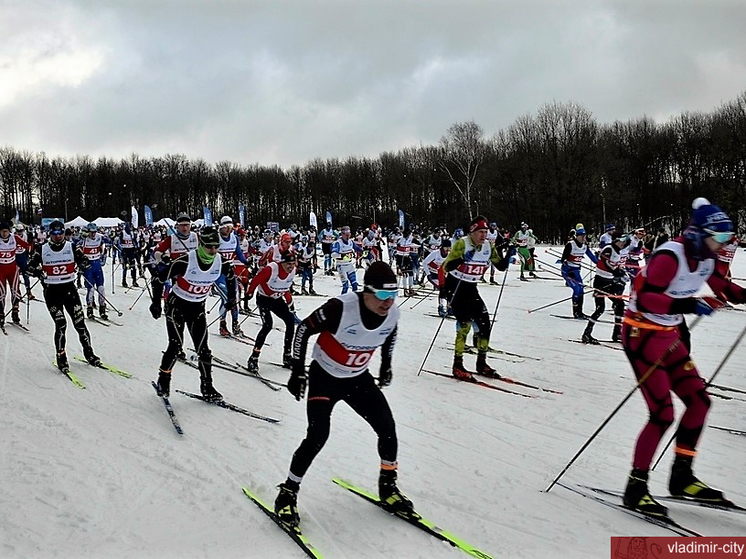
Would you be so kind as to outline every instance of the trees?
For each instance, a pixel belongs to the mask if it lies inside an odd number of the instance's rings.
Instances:
[[[452,125],[440,140],[440,157],[439,166],[447,175],[460,194],[468,212],[470,221],[474,216],[474,208],[478,212],[478,204],[473,199],[473,193],[480,168],[488,152],[488,145],[483,141],[484,134],[483,129],[473,121]]]

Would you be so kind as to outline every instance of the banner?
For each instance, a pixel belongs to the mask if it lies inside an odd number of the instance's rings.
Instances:
[[[131,208],[131,223],[132,229],[137,229],[138,227],[139,220],[138,219],[138,212],[134,205]]]
[[[400,209],[398,210],[399,222],[399,227],[404,228],[405,220],[405,216],[404,212]]]
[[[15,213],[14,224],[16,224],[20,223],[19,213],[17,209],[16,208]]]
[[[245,228],[245,208],[243,204],[239,204],[239,221],[242,228]]]
[[[309,222],[310,226],[317,230],[318,230],[317,218],[314,212],[311,212],[309,218]]]
[[[153,224],[153,216],[151,208],[147,205],[144,205],[144,209],[145,225],[150,228]]]
[[[207,226],[212,226],[213,224],[213,219],[211,210],[208,208],[203,206],[203,213],[204,225]]]
[[[331,212],[327,211],[326,214],[326,219],[327,223],[332,223],[332,216]]]
[[[274,233],[276,233],[280,230],[278,222],[267,222],[267,229],[268,229]]]

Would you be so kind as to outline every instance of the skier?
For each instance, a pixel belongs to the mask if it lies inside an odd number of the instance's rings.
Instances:
[[[91,222],[86,225],[87,236],[81,238],[79,245],[87,259],[89,260],[90,266],[84,273],[85,282],[87,289],[86,301],[87,303],[87,319],[93,319],[94,315],[96,292],[98,295],[99,309],[100,317],[104,320],[108,319],[105,294],[104,281],[104,274],[101,259],[104,248],[104,236],[98,233],[98,227],[95,223]]]
[[[15,223],[15,233],[16,237],[21,239],[25,244],[17,243],[15,260],[22,278],[24,282],[26,290],[26,296],[29,301],[36,298],[31,291],[28,269],[28,261],[30,253],[33,249],[33,238],[26,229],[24,223]]]
[[[220,221],[219,236],[220,240],[219,251],[223,261],[230,263],[232,270],[237,260],[245,266],[249,264],[240,247],[236,236],[233,231],[233,221],[231,217],[227,216],[223,216]],[[214,284],[221,298],[219,332],[222,336],[230,336],[227,326],[226,317],[228,311],[225,307],[225,303],[228,299],[227,292],[227,285],[228,279],[222,274]],[[230,311],[232,319],[232,334],[235,336],[242,336],[242,332],[239,324],[239,310],[236,304]],[[238,288],[234,269],[233,288],[234,292],[237,292]]]
[[[451,242],[449,238],[441,240],[439,249],[433,250],[430,252],[423,262],[423,267],[426,272],[428,281],[432,284],[434,288],[439,290],[438,307],[438,312],[439,316],[444,317],[448,315],[448,300],[440,295],[440,288],[442,287],[439,276],[439,271],[443,262],[449,253],[451,248]]]
[[[119,236],[119,247],[121,251],[122,271],[122,287],[128,288],[126,277],[128,268],[131,272],[132,284],[133,287],[139,287],[137,280],[137,255],[138,251],[137,240],[137,232],[132,230],[130,223],[125,223],[124,227]]]
[[[695,296],[706,282],[720,298],[735,303],[746,303],[746,290],[728,280],[717,272],[715,261],[717,251],[730,242],[734,235],[733,223],[721,209],[704,198],[694,200],[692,218],[683,235],[663,245],[654,252],[648,264],[635,279],[635,286],[623,324],[622,339],[626,354],[639,381],[641,391],[649,410],[649,418],[637,440],[632,468],[624,494],[623,503],[628,507],[653,516],[666,516],[668,510],[650,495],[647,484],[650,464],[664,433],[674,422],[674,411],[671,396],[672,391],[680,398],[686,408],[676,433],[675,457],[668,486],[671,495],[716,504],[723,501],[723,494],[699,480],[692,471],[692,464],[710,404],[706,386],[690,356],[691,340],[683,314],[709,315],[725,304],[721,299]]]
[[[339,237],[332,245],[332,256],[337,262],[337,269],[342,286],[342,294],[346,293],[351,285],[353,291],[357,291],[358,287],[355,265],[355,254],[362,251],[361,247],[355,243],[350,237],[351,233],[349,226],[342,226]]]
[[[414,275],[412,259],[412,254],[418,247],[414,244],[412,231],[406,227],[397,241],[396,248],[396,264],[397,274],[401,280],[401,286],[405,297],[410,297],[414,295],[413,282],[414,284]]]
[[[6,283],[10,290],[11,296],[11,314],[13,323],[20,324],[19,308],[21,296],[19,281],[19,268],[16,262],[17,251],[20,246],[26,250],[31,250],[32,246],[17,235],[11,233],[11,226],[9,221],[1,221],[0,226],[0,328],[4,327],[5,313]]]
[[[247,297],[251,299],[258,291],[256,303],[262,322],[262,327],[257,335],[252,353],[248,360],[247,367],[250,372],[258,372],[258,362],[261,351],[267,336],[273,327],[273,313],[285,323],[283,358],[283,367],[291,368],[291,344],[294,336],[295,322],[292,298],[290,291],[296,272],[296,256],[294,252],[290,251],[284,254],[280,263],[271,261],[256,274],[249,285]]]
[[[332,260],[332,245],[338,237],[332,226],[332,222],[326,222],[326,228],[321,231],[318,236],[318,239],[321,243],[322,253],[324,257],[324,275],[333,275]]]
[[[535,241],[537,240],[529,230],[528,225],[524,222],[522,222],[519,229],[514,235],[511,241],[517,248],[517,252],[520,258],[520,281],[528,281],[524,274],[525,270],[529,272],[530,276],[535,278],[534,269],[534,262],[529,250],[528,245],[531,238]],[[494,275],[491,282],[494,283]]]
[[[611,223],[605,225],[605,232],[599,239],[599,250],[600,250],[611,244],[617,236],[615,224]]]
[[[152,299],[150,311],[154,319],[159,319],[163,311],[161,302],[165,280],[169,278],[175,281],[167,299],[166,316],[166,324],[169,342],[161,361],[157,383],[159,396],[169,397],[172,369],[183,346],[184,326],[188,329],[199,359],[198,366],[200,373],[200,390],[204,399],[211,402],[222,401],[222,395],[214,388],[211,374],[212,366],[212,354],[208,346],[205,301],[219,275],[225,275],[227,282],[227,299],[224,306],[229,310],[236,306],[235,277],[230,262],[223,261],[218,252],[220,242],[217,230],[213,227],[203,227],[197,248],[171,262],[152,283]]]
[[[380,457],[379,496],[385,509],[398,514],[415,514],[412,503],[397,487],[397,456],[398,444],[394,419],[387,401],[380,388],[390,385],[392,378],[392,355],[397,333],[398,309],[393,303],[398,292],[396,276],[386,263],[377,260],[365,272],[363,293],[350,292],[331,299],[317,309],[300,324],[293,343],[293,366],[287,389],[299,402],[304,396],[308,385],[307,415],[308,425],[306,436],[293,455],[286,481],[279,486],[280,490],[275,502],[275,512],[286,525],[297,526],[300,521],[297,508],[297,495],[303,478],[315,457],[320,452],[328,438],[332,411],[337,402],[344,401],[373,428],[378,437],[378,452]],[[382,347],[378,385],[368,369],[372,355],[378,347]],[[314,334],[320,334],[313,349],[312,362],[306,372],[305,359],[308,340]]]
[[[595,309],[589,320],[581,339],[583,343],[596,345],[600,342],[592,336],[594,326],[605,310],[605,298],[610,298],[614,312],[615,322],[611,340],[615,342],[621,342],[621,330],[625,305],[622,297],[627,281],[627,275],[621,261],[621,251],[626,239],[618,235],[613,239],[611,244],[606,245],[599,253],[596,272],[593,283],[595,304]]]
[[[468,234],[455,242],[440,268],[441,297],[450,302],[450,306],[457,321],[457,330],[452,374],[456,379],[473,382],[477,381],[472,373],[464,367],[463,358],[467,338],[473,320],[478,326],[479,332],[477,347],[478,353],[476,367],[478,374],[496,377],[498,372],[487,364],[486,358],[491,330],[491,322],[489,313],[479,294],[477,286],[490,264],[494,264],[500,272],[506,270],[511,256],[515,254],[514,246],[502,254],[502,247],[493,246],[485,240],[488,228],[486,217],[480,215],[473,219],[469,225]]]
[[[573,317],[582,319],[586,318],[583,311],[584,288],[580,268],[583,257],[587,255],[594,264],[597,264],[598,260],[586,243],[586,232],[582,223],[578,223],[576,227],[573,231],[574,236],[566,245],[560,260],[562,264],[561,270],[562,276],[565,280],[567,286],[573,290],[572,303]]]
[[[298,268],[301,273],[301,295],[317,295],[314,289],[313,284],[314,275],[318,267],[315,238],[310,236],[304,245],[303,245],[298,253]],[[308,290],[305,289],[306,281],[308,281]]]
[[[73,321],[73,325],[78,334],[85,358],[90,365],[101,366],[101,359],[96,356],[92,347],[90,335],[85,324],[83,308],[75,284],[77,270],[86,271],[90,265],[82,250],[65,239],[64,224],[57,219],[50,224],[48,241],[32,254],[29,263],[29,271],[36,277],[41,278],[44,288],[44,297],[47,308],[55,324],[54,338],[56,353],[56,366],[65,374],[69,373],[69,364],[66,352],[66,334],[67,322],[64,311],[68,313]]]

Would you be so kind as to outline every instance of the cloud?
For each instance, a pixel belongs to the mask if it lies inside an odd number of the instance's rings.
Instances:
[[[20,2],[0,8],[0,141],[18,148],[63,155],[82,153],[120,158],[134,152],[146,157],[179,152],[193,158],[291,166],[318,157],[376,156],[381,152],[421,143],[436,143],[451,124],[473,119],[491,134],[551,101],[575,101],[589,110],[603,123],[646,115],[662,120],[685,111],[708,111],[746,90],[746,40],[740,22],[746,20],[746,4],[739,2],[544,1],[323,1],[119,1],[106,4],[92,0],[72,2]]]

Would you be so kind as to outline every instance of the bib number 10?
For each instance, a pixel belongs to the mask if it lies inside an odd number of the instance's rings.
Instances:
[[[345,365],[349,367],[365,367],[372,357],[372,353],[349,353]]]
[[[189,284],[188,292],[197,295],[201,295],[205,294],[209,292],[213,284],[205,285],[201,285]]]

